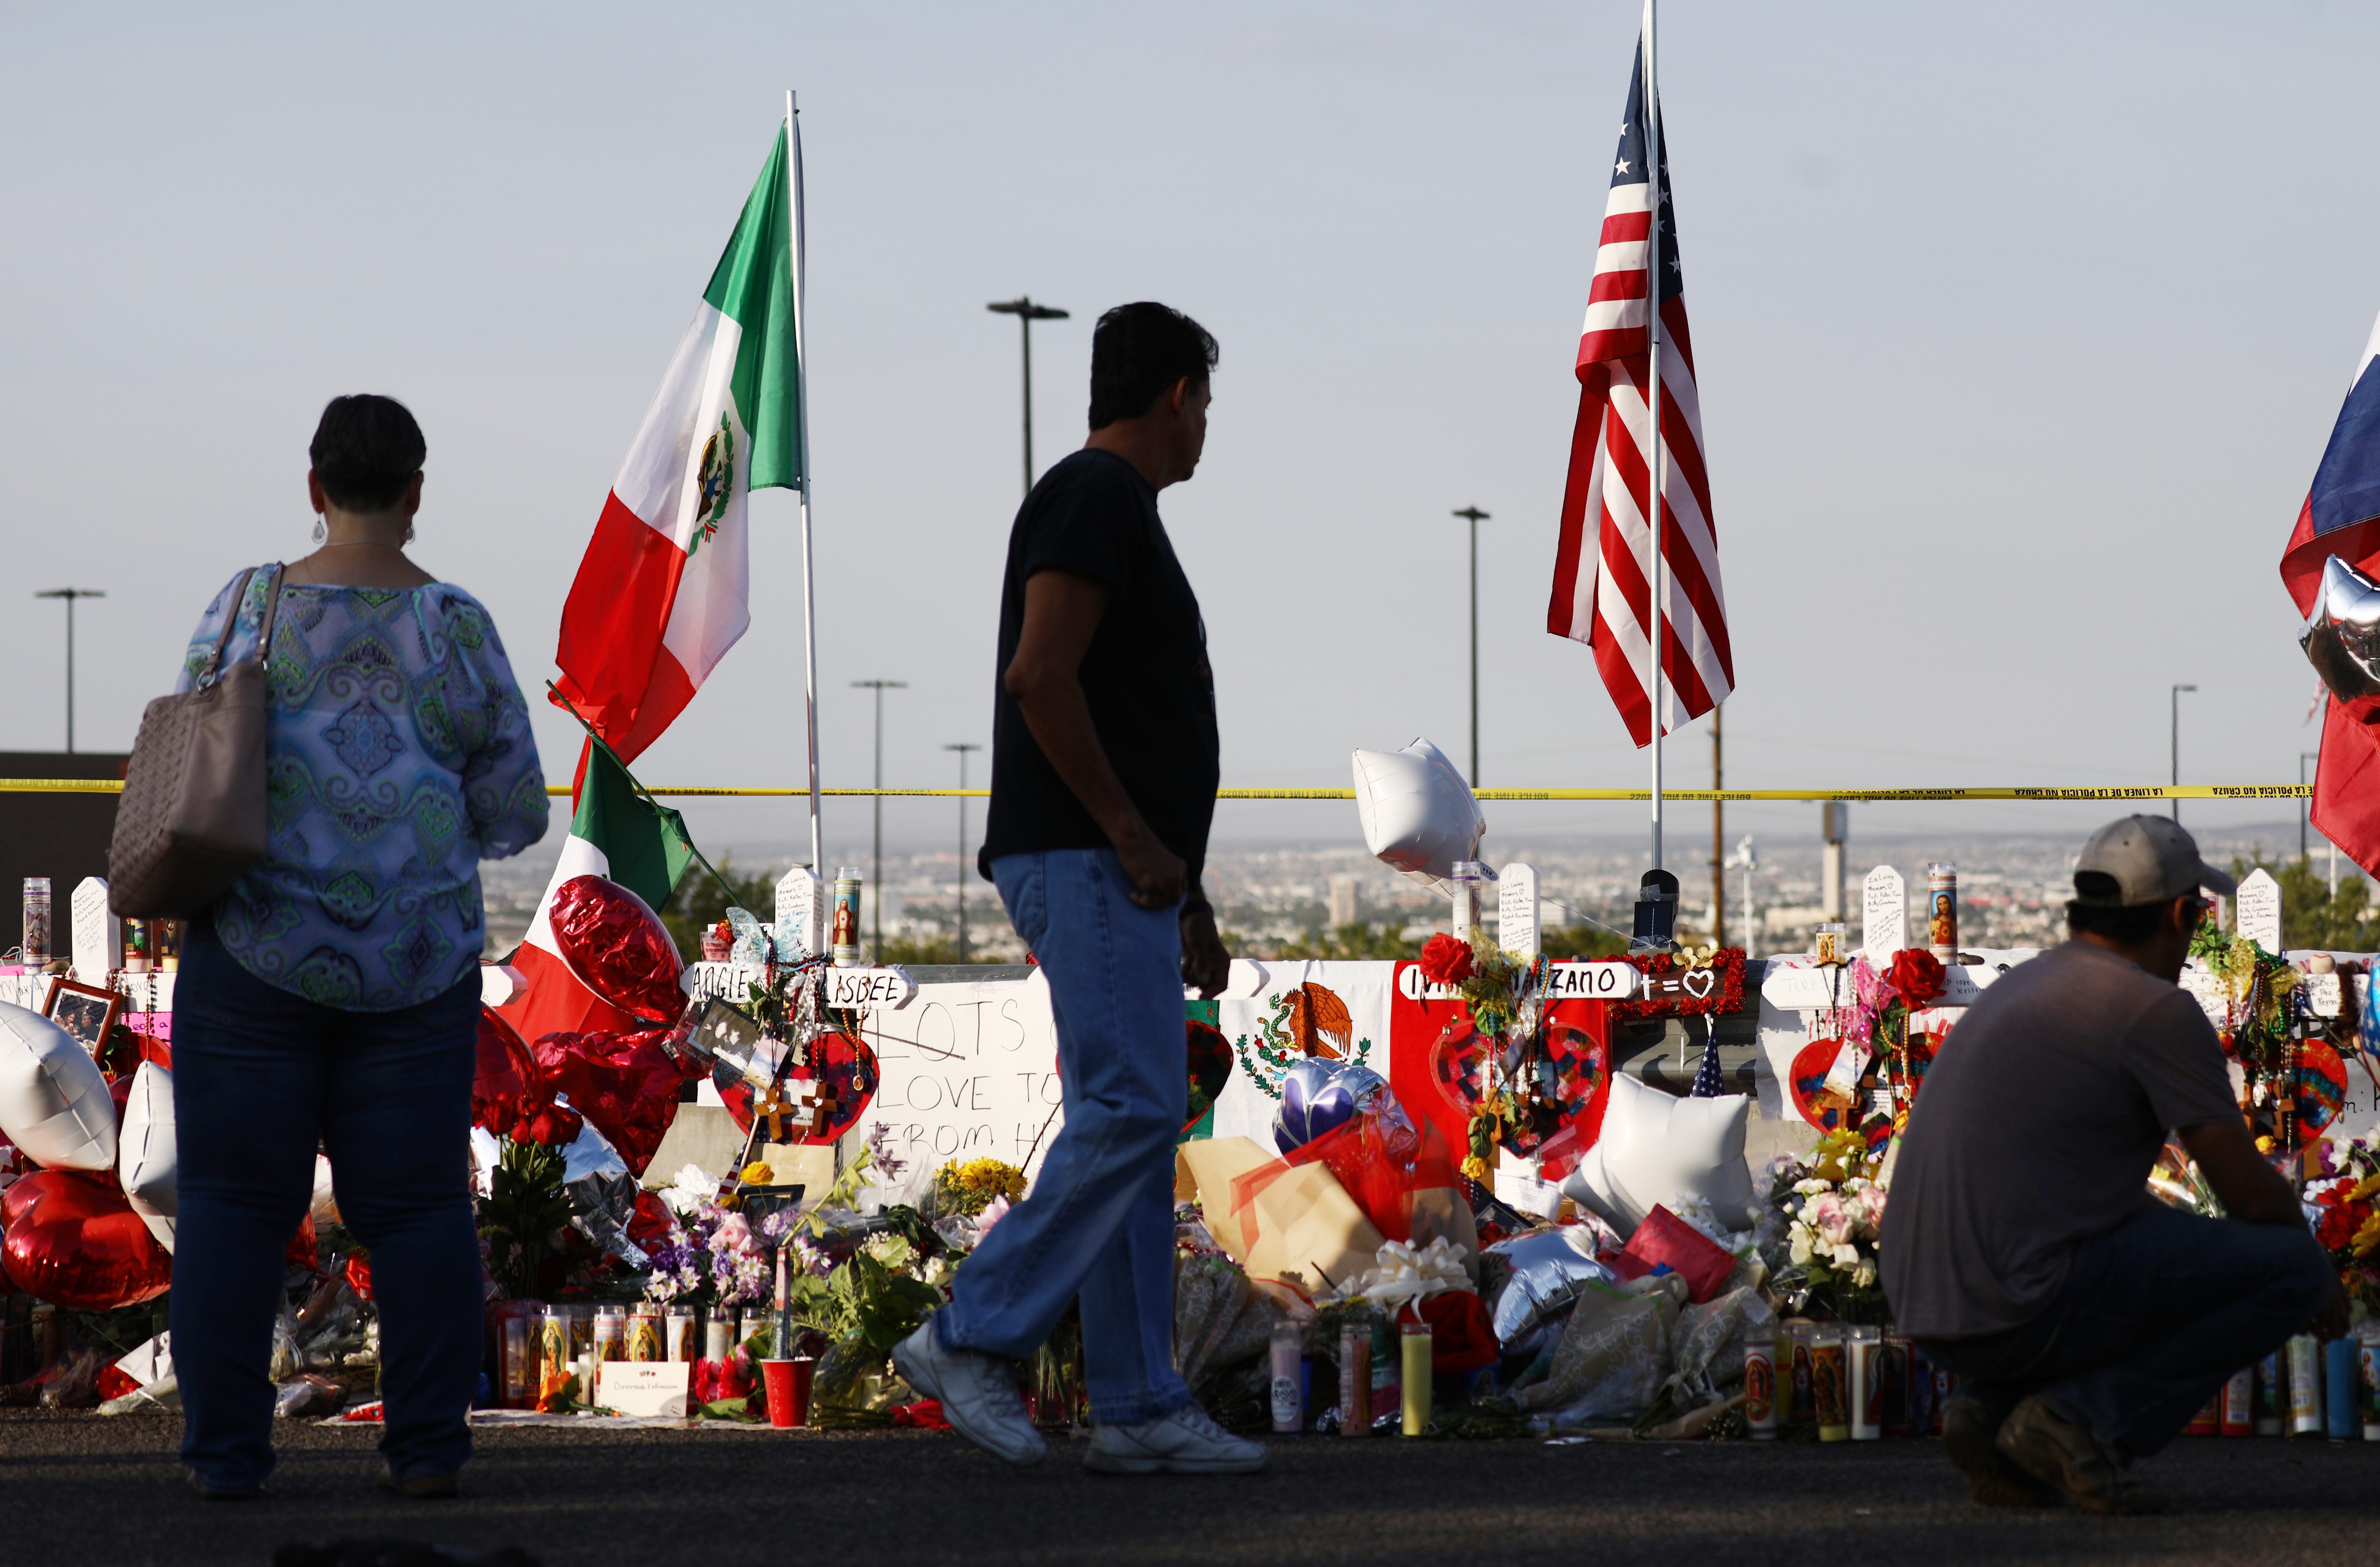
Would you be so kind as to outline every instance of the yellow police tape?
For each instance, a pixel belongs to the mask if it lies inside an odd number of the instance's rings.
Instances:
[[[1664,800],[1684,803],[1728,802],[1942,802],[1970,800],[2054,801],[2146,801],[2192,799],[2295,799],[2310,797],[2312,786],[2285,784],[2199,784],[2121,786],[2001,786],[1996,787],[1762,790],[1664,789]],[[1646,802],[1652,796],[1647,789],[1482,789],[1474,792],[1481,801]],[[116,794],[124,787],[119,780],[0,779],[0,793]],[[645,791],[658,797],[805,797],[810,792],[805,788],[655,785]],[[821,788],[822,796],[987,798],[990,788]],[[1353,800],[1353,789],[1291,789],[1220,788],[1219,800]],[[569,786],[549,785],[549,796],[568,796]]]

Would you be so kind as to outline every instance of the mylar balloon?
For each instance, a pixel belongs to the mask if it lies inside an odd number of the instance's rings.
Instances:
[[[2335,554],[2325,560],[2320,589],[2300,643],[2327,690],[2359,722],[2371,723],[2380,703],[2380,586]]]
[[[1377,1073],[1357,1064],[1309,1056],[1294,1063],[1283,1077],[1281,1107],[1274,1119],[1275,1142],[1281,1152],[1288,1153],[1347,1123],[1355,1113],[1363,1099],[1385,1083]]]
[[[62,1027],[28,1008],[0,1002],[0,1131],[29,1158],[44,1168],[113,1172],[117,1162],[116,1113],[107,1081],[88,1051]]]
[[[624,1035],[600,1032],[583,1034],[555,1033],[540,1038],[533,1048],[539,1080],[546,1093],[566,1097],[569,1106],[614,1146],[632,1174],[641,1177],[677,1112],[679,1091],[688,1075],[662,1046],[668,1030],[656,1029]]]
[[[141,1303],[164,1294],[170,1285],[172,1259],[117,1187],[114,1174],[45,1169],[18,1180],[0,1195],[0,1268],[17,1289],[42,1300],[76,1310],[106,1311]]]
[[[132,1076],[119,1135],[118,1179],[132,1208],[140,1214],[154,1237],[169,1252],[173,1251],[177,1168],[172,1076],[168,1070],[145,1061]]]
[[[480,1005],[477,1037],[477,1063],[472,1090],[472,1124],[502,1136],[551,1102],[551,1094],[541,1089],[535,1058],[528,1044],[495,1008]]]
[[[570,879],[554,891],[548,914],[560,954],[578,978],[600,998],[647,1021],[661,1022],[677,1019],[686,1002],[677,984],[684,966],[673,939],[653,909],[629,888],[602,877],[589,875]]]

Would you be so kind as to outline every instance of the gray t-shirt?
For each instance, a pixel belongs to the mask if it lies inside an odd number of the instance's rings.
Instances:
[[[2194,999],[2115,953],[2071,941],[2003,974],[1957,1024],[1924,1078],[1895,1164],[1879,1245],[1882,1279],[1901,1331],[1919,1338],[1985,1335],[2021,1325],[2046,1307],[2062,1288],[2077,1245],[2112,1231],[2146,1199],[2145,1179],[2168,1132],[2240,1116],[2216,1034]]]

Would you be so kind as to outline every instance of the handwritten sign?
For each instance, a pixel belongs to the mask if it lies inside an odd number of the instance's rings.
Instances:
[[[1536,873],[1531,866],[1518,863],[1505,866],[1500,873],[1498,944],[1505,951],[1525,959],[1536,956],[1540,949],[1539,924],[1539,903]]]
[[[880,1088],[856,1130],[863,1138],[881,1124],[897,1156],[929,1169],[953,1158],[994,1157],[1029,1168],[1045,1156],[1062,1122],[1054,1025],[1046,979],[1038,974],[1023,981],[922,986],[907,1007],[871,1007],[865,1019],[865,1036],[880,1063]]]
[[[88,876],[77,888],[71,898],[71,962],[76,978],[91,986],[106,985],[110,972],[121,966],[122,940],[120,920],[108,907],[109,888],[105,879]]]
[[[1863,884],[1863,951],[1871,965],[1882,968],[1907,944],[1906,883],[1900,874],[1889,866],[1878,866],[1869,872]]]
[[[2236,930],[2275,955],[2282,952],[2282,901],[2279,884],[2268,871],[2259,868],[2240,881],[2236,900]],[[78,927],[79,930],[79,893],[78,896]]]
[[[1572,999],[1597,1000],[1624,1000],[1637,992],[1642,977],[1633,966],[1621,961],[1555,963],[1548,966],[1545,994],[1547,1002]]]
[[[905,970],[896,966],[833,968],[825,971],[825,1001],[830,1007],[852,1009],[883,1007],[896,1009],[907,1006],[917,993],[917,985]]]
[[[624,1416],[685,1417],[690,1413],[688,1405],[691,1363],[604,1361],[598,1364],[598,1403]]]
[[[823,952],[825,891],[819,878],[807,866],[795,865],[775,884],[772,937],[779,960],[790,962]]]

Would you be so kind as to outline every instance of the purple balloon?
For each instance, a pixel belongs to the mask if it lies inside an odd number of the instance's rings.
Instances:
[[[1286,1154],[1342,1126],[1354,1117],[1363,1098],[1382,1082],[1378,1074],[1359,1065],[1310,1056],[1294,1063],[1284,1076],[1281,1108],[1275,1116],[1273,1131],[1278,1148]]]

